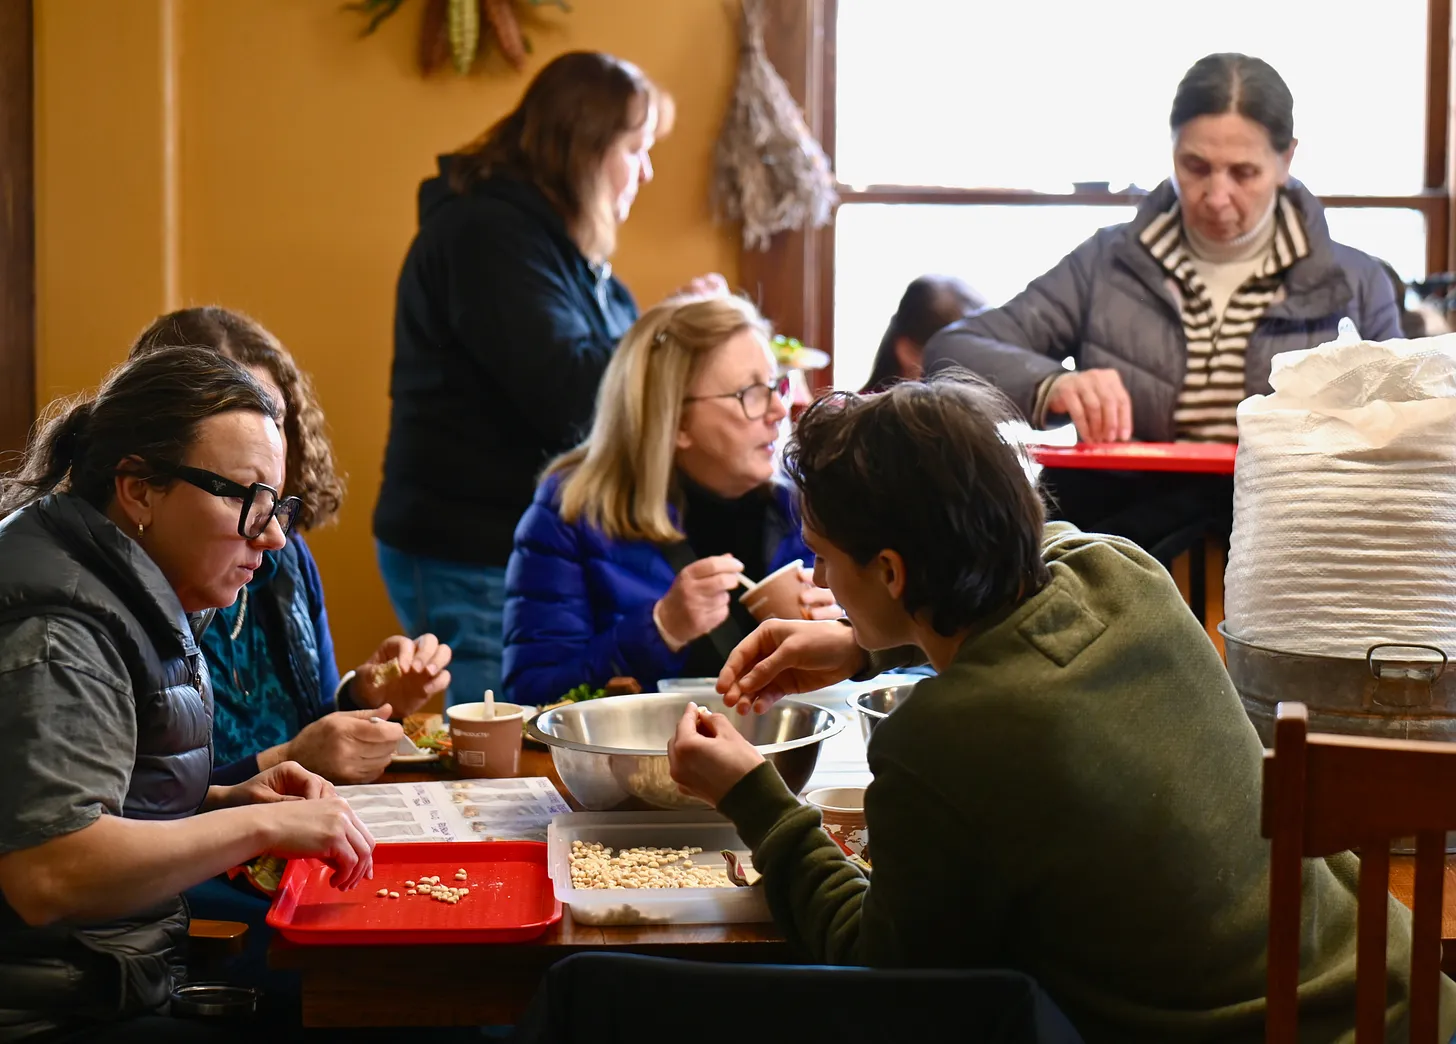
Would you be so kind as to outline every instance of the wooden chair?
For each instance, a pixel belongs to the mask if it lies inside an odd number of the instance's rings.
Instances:
[[[1356,1044],[1383,1044],[1385,1037],[1387,918],[1390,841],[1413,835],[1417,840],[1410,995],[1410,1040],[1419,1044],[1437,1044],[1446,830],[1456,829],[1456,745],[1307,733],[1308,711],[1301,703],[1281,703],[1277,706],[1274,750],[1265,753],[1261,831],[1271,842],[1266,1040],[1272,1044],[1297,1041],[1302,860],[1357,848],[1362,854],[1358,893]]]
[[[190,950],[188,962],[188,976],[193,981],[215,981],[222,978],[222,971],[228,959],[243,952],[249,925],[241,922],[201,919],[193,918],[189,925],[189,936]]]

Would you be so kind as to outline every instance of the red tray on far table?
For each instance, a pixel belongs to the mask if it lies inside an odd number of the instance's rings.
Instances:
[[[1061,468],[1148,471],[1233,475],[1237,446],[1233,444],[1185,442],[1165,443],[1080,443],[1074,446],[1029,446],[1034,460],[1048,468]]]
[[[329,885],[330,870],[315,858],[290,861],[266,922],[293,943],[325,945],[388,945],[519,942],[536,938],[562,918],[562,904],[556,899],[547,868],[547,846],[544,842],[503,841],[381,844],[374,849],[374,877],[346,893]],[[439,875],[441,885],[469,887],[469,894],[453,905],[420,894],[407,895],[405,881]],[[399,892],[399,899],[377,897],[380,887]],[[469,880],[457,881],[454,874],[463,867]]]

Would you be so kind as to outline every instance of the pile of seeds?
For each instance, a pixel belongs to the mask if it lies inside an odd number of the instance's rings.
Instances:
[[[629,848],[616,852],[600,843],[577,840],[572,842],[570,854],[571,886],[580,889],[713,888],[733,887],[723,865],[696,865],[691,857],[702,852],[702,848]]]
[[[418,881],[412,880],[405,881],[405,894],[410,896],[419,895],[426,896],[440,902],[454,904],[469,895],[469,889],[466,885],[468,874],[464,868],[459,868],[454,875],[455,880],[462,883],[459,887],[443,885],[439,875],[421,877]],[[381,887],[376,893],[377,897],[395,899],[400,898],[400,892]]]

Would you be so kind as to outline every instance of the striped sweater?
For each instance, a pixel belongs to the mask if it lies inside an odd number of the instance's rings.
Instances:
[[[1273,210],[1274,230],[1268,253],[1251,277],[1234,291],[1220,316],[1197,270],[1182,221],[1178,201],[1148,224],[1138,238],[1171,277],[1181,301],[1181,318],[1187,342],[1187,369],[1173,418],[1179,440],[1237,442],[1236,408],[1245,396],[1245,354],[1249,338],[1265,312],[1281,296],[1282,273],[1311,251],[1297,205],[1282,191]]]

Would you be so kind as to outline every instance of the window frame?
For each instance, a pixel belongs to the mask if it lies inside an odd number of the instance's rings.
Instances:
[[[824,229],[779,233],[764,251],[740,249],[741,284],[777,328],[827,352],[832,360],[828,368],[810,373],[810,386],[817,391],[833,385],[834,272],[834,219]],[[1385,208],[1417,210],[1425,217],[1427,273],[1449,271],[1456,248],[1450,168],[1452,0],[1427,0],[1426,92],[1423,190],[1413,195],[1319,195],[1326,208]],[[781,0],[765,6],[768,55],[803,110],[807,124],[833,163],[835,156],[836,106],[836,40],[838,0]],[[860,204],[918,205],[1136,206],[1145,198],[1140,195],[1109,192],[1048,192],[899,185],[839,186],[840,206]]]

